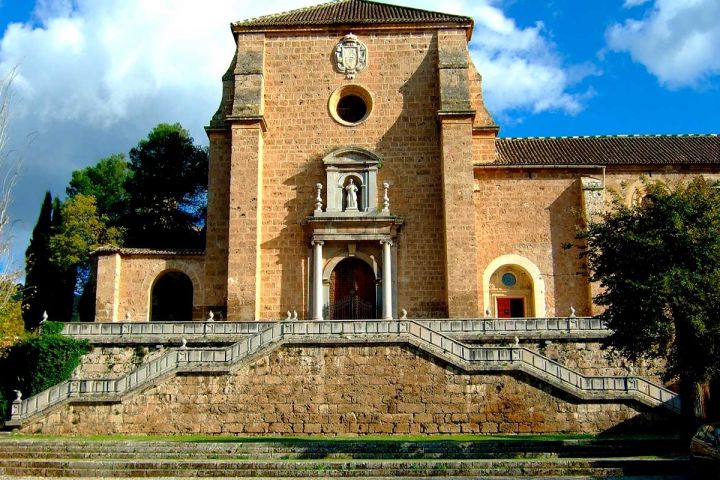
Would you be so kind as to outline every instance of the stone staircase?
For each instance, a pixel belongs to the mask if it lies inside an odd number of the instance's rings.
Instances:
[[[210,478],[488,478],[563,477],[567,476],[602,477],[632,476],[638,478],[689,479],[690,464],[686,456],[677,453],[681,448],[677,441],[669,439],[641,440],[596,439],[560,441],[540,440],[489,440],[462,442],[450,441],[384,441],[287,439],[229,442],[107,441],[0,439],[0,477],[7,478],[20,477],[71,478],[195,477]]]
[[[469,346],[434,329],[430,325],[411,320],[393,320],[389,321],[288,321],[268,323],[266,328],[225,348],[173,348],[154,360],[141,366],[119,379],[72,380],[64,382],[27,399],[15,401],[12,406],[12,418],[6,425],[15,427],[59,404],[66,402],[114,402],[140,388],[161,380],[163,377],[183,372],[204,373],[219,373],[232,372],[243,364],[284,344],[363,343],[408,343],[467,372],[506,371],[520,371],[581,399],[608,400],[633,400],[652,407],[662,406],[676,413],[680,413],[680,400],[677,394],[639,376],[585,376],[538,353],[518,345],[483,347]]]

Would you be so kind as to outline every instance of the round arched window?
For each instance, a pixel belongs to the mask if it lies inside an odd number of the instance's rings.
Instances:
[[[373,102],[372,96],[365,88],[358,85],[345,85],[334,91],[329,100],[328,107],[330,113],[333,119],[344,126],[354,126],[359,124],[366,120],[372,112]]]
[[[511,287],[515,286],[517,282],[517,278],[514,274],[510,272],[507,272],[502,275],[501,280],[503,285],[507,287]]]

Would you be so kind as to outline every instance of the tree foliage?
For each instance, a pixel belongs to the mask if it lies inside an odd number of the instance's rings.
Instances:
[[[95,165],[74,171],[66,191],[67,197],[72,198],[78,195],[91,196],[95,198],[98,214],[105,217],[110,226],[119,226],[127,208],[128,196],[125,186],[132,174],[128,163],[123,154],[115,154],[101,160]]]
[[[43,312],[47,309],[53,280],[54,270],[50,262],[50,249],[49,245],[52,227],[52,219],[53,203],[51,194],[48,190],[45,195],[37,222],[33,229],[29,245],[25,253],[26,269],[26,278],[22,304],[23,317],[26,330],[31,331],[35,330],[42,319]]]
[[[666,357],[669,377],[679,377],[683,383],[702,382],[720,375],[720,244],[720,193],[714,183],[699,177],[687,185],[679,185],[672,189],[661,183],[647,183],[645,200],[636,206],[627,207],[617,200],[613,210],[605,214],[601,222],[592,223],[583,234],[588,246],[586,253],[591,272],[591,280],[599,282],[603,290],[594,300],[607,309],[601,315],[613,332],[607,341],[629,359]]]
[[[14,399],[13,390],[20,390],[25,398],[33,395],[70,378],[74,369],[79,365],[82,356],[89,351],[89,343],[85,340],[80,341],[58,334],[63,326],[55,322],[46,322],[41,332],[29,336],[5,350],[0,357],[0,396],[5,398],[4,412],[7,416],[8,401]],[[0,404],[4,399],[0,398]]]
[[[0,308],[0,350],[14,343],[25,333],[21,307],[22,301],[22,287],[10,281],[0,281],[0,295],[9,299]]]
[[[132,174],[125,185],[129,198],[129,209],[123,225],[127,228],[126,246],[140,247],[183,248],[201,248],[203,244],[202,228],[204,224],[207,186],[208,153],[206,148],[195,145],[188,132],[178,124],[158,124],[130,153],[130,158]]]
[[[122,231],[119,227],[107,227],[107,217],[98,213],[95,197],[77,194],[65,202],[61,209],[62,221],[53,232],[49,243],[51,254],[50,260],[55,266],[65,269],[75,269],[80,265],[88,262],[90,253],[101,245],[108,244],[119,245],[122,240]]]
[[[70,321],[76,293],[83,292],[78,303],[78,311],[82,320],[91,320],[94,313],[94,281],[90,266],[90,253],[101,245],[110,244],[135,247],[176,248],[203,248],[203,230],[206,205],[208,156],[207,149],[194,144],[187,131],[178,124],[159,124],[131,151],[129,164],[121,153],[100,160],[97,164],[74,172],[66,191],[68,198],[61,206],[57,201],[53,212],[51,195],[47,194],[26,255],[26,297],[23,302],[26,324],[29,329],[36,328],[45,309],[52,320]]]

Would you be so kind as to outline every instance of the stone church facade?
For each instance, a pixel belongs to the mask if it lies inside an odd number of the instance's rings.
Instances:
[[[221,104],[206,129],[210,145],[206,250],[201,252],[106,248],[97,252],[96,324],[66,327],[66,333],[91,340],[95,347],[67,387],[40,397],[15,402],[13,420],[27,431],[167,433],[453,433],[603,431],[624,425],[649,426],[678,412],[677,396],[661,384],[662,365],[629,366],[621,359],[607,360],[598,345],[607,332],[593,316],[593,290],[575,244],[576,227],[604,210],[611,189],[631,203],[642,198],[642,176],[674,183],[699,174],[720,178],[720,142],[716,135],[537,138],[503,138],[483,99],[481,76],[468,54],[473,19],[362,0],[339,1],[231,24],[237,50],[224,77]],[[136,346],[164,348],[131,361]]]
[[[223,101],[208,127],[210,159],[207,247],[203,253],[112,249],[98,254],[97,322],[152,320],[152,288],[166,272],[180,272],[192,281],[192,320],[206,319],[209,312],[236,321],[279,319],[292,310],[305,319],[341,318],[338,303],[357,296],[363,318],[397,318],[404,308],[412,318],[547,317],[593,314],[592,291],[576,249],[562,248],[574,242],[575,227],[603,206],[608,188],[631,198],[640,187],[640,175],[672,181],[698,173],[718,173],[718,138],[714,136],[666,136],[499,139],[499,128],[484,105],[480,75],[470,59],[467,45],[473,29],[473,19],[374,3],[345,1],[232,24],[237,50],[223,81]],[[347,185],[355,184],[357,207],[347,206]]]

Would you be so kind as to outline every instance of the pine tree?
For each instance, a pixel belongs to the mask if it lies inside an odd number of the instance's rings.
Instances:
[[[26,330],[31,331],[36,329],[42,320],[43,312],[48,308],[49,300],[48,295],[49,287],[52,283],[52,268],[50,264],[50,255],[49,242],[52,230],[52,216],[53,206],[51,194],[48,190],[43,201],[37,223],[33,230],[31,239],[25,255],[26,259],[26,278],[22,304],[23,318]]]

